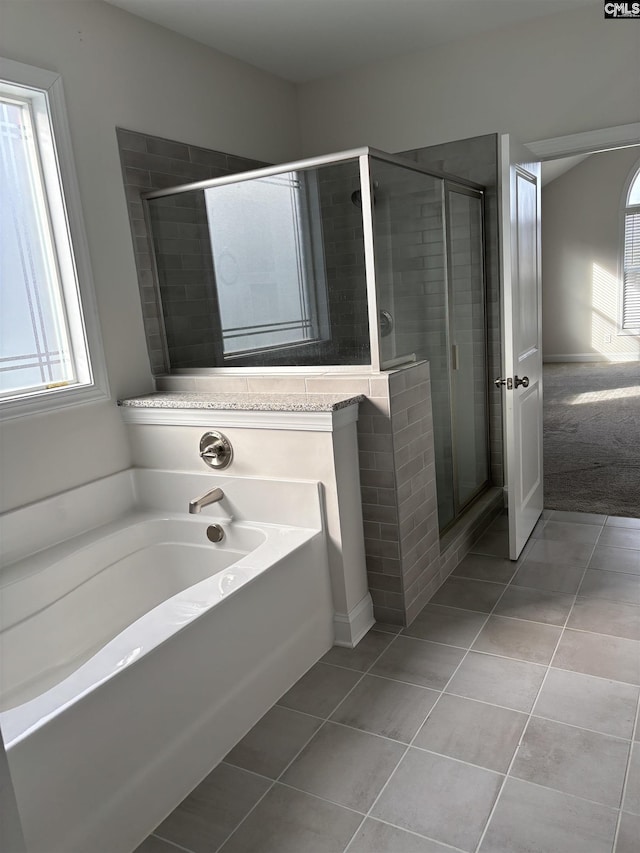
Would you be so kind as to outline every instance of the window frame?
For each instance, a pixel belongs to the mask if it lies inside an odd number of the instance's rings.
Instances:
[[[619,274],[619,289],[618,336],[640,336],[640,327],[624,327],[625,289],[625,261],[626,239],[626,224],[627,216],[631,213],[640,214],[640,205],[629,205],[629,198],[631,189],[636,180],[640,180],[640,158],[634,165],[625,183],[622,195],[620,219],[620,239],[618,260]]]
[[[9,85],[31,89],[45,96],[48,116],[42,114],[40,109],[35,111],[34,122],[42,162],[43,182],[48,200],[54,182],[60,188],[61,204],[50,202],[50,207],[58,208],[52,228],[52,235],[57,254],[59,244],[64,243],[64,254],[68,254],[66,268],[60,271],[62,297],[67,315],[71,314],[67,307],[71,297],[77,299],[77,314],[82,328],[76,330],[76,336],[84,336],[88,381],[68,386],[24,392],[0,400],[0,421],[108,399],[110,396],[90,258],[74,161],[61,76],[53,72],[0,57],[0,81]],[[42,121],[47,122],[52,134],[50,155],[43,158],[40,146],[41,134],[37,124]],[[74,352],[74,362],[82,361],[85,353]],[[52,174],[56,166],[58,175]]]

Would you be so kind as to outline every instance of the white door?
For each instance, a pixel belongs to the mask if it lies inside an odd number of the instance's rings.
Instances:
[[[504,372],[498,381],[502,384],[509,523],[509,550],[511,559],[517,559],[543,510],[543,444],[540,231],[540,165],[526,149],[505,134],[499,136],[499,188],[501,247]]]

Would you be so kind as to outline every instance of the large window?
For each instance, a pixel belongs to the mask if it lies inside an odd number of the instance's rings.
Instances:
[[[98,396],[104,396],[97,329],[88,264],[75,185],[59,75],[0,59],[0,409],[3,414],[16,414],[79,402]]]
[[[627,197],[624,215],[623,279],[622,308],[622,329],[629,332],[640,333],[640,169],[638,169],[631,183]]]

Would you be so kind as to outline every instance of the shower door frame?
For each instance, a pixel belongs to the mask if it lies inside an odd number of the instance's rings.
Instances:
[[[468,507],[487,490],[491,483],[491,464],[489,401],[489,360],[488,335],[486,234],[485,223],[485,190],[459,179],[449,177],[444,179],[443,192],[444,197],[443,214],[443,226],[445,235],[446,265],[445,269],[447,298],[446,311],[447,356],[448,366],[453,475],[453,496],[454,514],[452,518],[440,531],[440,536],[451,528]],[[453,300],[453,286],[451,273],[452,263],[452,248],[449,230],[450,220],[449,215],[450,211],[449,192],[457,192],[480,200],[481,220],[482,307],[483,317],[482,329],[484,337],[483,346],[485,381],[484,393],[486,438],[484,450],[486,463],[487,477],[471,496],[461,503],[459,498],[458,459],[456,432],[456,410],[454,406],[454,383],[451,305]]]
[[[147,202],[154,199],[277,175],[288,172],[309,170],[349,160],[358,162],[360,179],[364,242],[365,273],[368,310],[370,349],[371,355],[370,364],[358,365],[344,365],[241,367],[172,368],[167,348],[167,340],[155,253],[152,244],[150,250],[156,299],[159,307],[159,318],[168,371],[174,375],[189,374],[214,375],[230,371],[235,374],[320,373],[379,373],[392,367],[383,365],[380,356],[380,336],[374,248],[374,211],[371,181],[371,159],[378,159],[406,169],[482,192],[484,188],[476,183],[448,173],[426,168],[414,161],[370,147],[365,146],[339,152],[256,169],[197,182],[193,182],[141,193],[144,214],[147,225],[147,233],[151,235],[149,207]],[[399,367],[412,362],[408,359],[392,366]]]

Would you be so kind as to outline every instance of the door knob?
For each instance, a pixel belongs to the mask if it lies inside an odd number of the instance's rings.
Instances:
[[[513,381],[510,377],[506,379],[502,378],[498,378],[494,380],[494,384],[498,389],[505,384],[508,390],[512,390],[513,386]]]
[[[521,379],[516,375],[514,378],[514,386],[516,389],[520,386],[527,388],[529,385],[529,379],[526,375]]]

